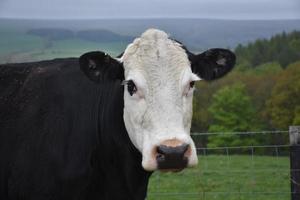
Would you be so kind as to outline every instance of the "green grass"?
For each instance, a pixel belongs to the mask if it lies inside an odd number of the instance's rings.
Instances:
[[[151,177],[148,189],[148,200],[155,200],[160,199],[173,200],[185,199],[226,200],[290,200],[290,177],[289,157],[251,156],[230,155],[229,157],[221,155],[199,156],[199,165],[195,168],[185,170],[179,173],[165,173],[155,172]]]

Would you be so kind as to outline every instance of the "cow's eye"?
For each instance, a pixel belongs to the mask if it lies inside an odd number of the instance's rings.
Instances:
[[[192,94],[193,89],[195,84],[195,81],[192,81],[188,83],[185,87],[183,94],[185,96],[190,96],[188,95]]]
[[[195,84],[195,81],[191,81],[190,84],[190,88],[193,88]]]
[[[132,80],[128,80],[130,81],[127,81],[127,89],[129,93],[131,96],[137,92],[137,88],[133,81]]]

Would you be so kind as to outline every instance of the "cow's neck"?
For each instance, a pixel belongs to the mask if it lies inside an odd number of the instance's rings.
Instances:
[[[124,100],[123,99],[123,88],[119,82],[105,87],[102,91],[109,101],[105,102],[100,102],[98,107],[99,111],[98,120],[99,143],[96,151],[96,164],[102,179],[104,179],[102,185],[105,189],[104,193],[108,194],[111,199],[144,199],[147,191],[148,181],[151,173],[144,170],[141,165],[142,159],[142,155],[134,146],[130,140],[124,124],[123,117]],[[111,198],[112,194],[114,198]]]

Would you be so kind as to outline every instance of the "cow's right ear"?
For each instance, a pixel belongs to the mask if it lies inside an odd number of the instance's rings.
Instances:
[[[124,71],[122,63],[111,57],[107,54],[103,52],[97,51],[93,52],[89,52],[82,55],[79,59],[80,68],[89,79],[93,81],[98,83],[102,81],[117,80],[124,80]]]

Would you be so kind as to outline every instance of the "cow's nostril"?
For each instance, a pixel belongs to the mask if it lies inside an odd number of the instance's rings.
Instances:
[[[183,145],[172,147],[164,145],[161,145],[157,147],[157,151],[156,158],[158,164],[158,168],[161,169],[181,169],[186,167],[188,159],[185,155],[189,147],[189,145],[187,144],[181,144]]]
[[[188,150],[189,146],[188,144],[184,144],[179,147],[180,148],[179,151],[180,152],[183,154]]]
[[[157,153],[161,155],[163,155],[166,147],[167,146],[161,145],[157,147]]]
[[[159,153],[156,155],[156,157],[157,161],[161,162],[162,161],[166,158],[165,157],[163,154]]]
[[[173,154],[179,156],[183,155],[188,149],[189,145],[188,144],[184,144],[179,146],[174,147],[170,147],[165,145],[161,145],[157,147],[157,152],[158,154],[167,155]]]

